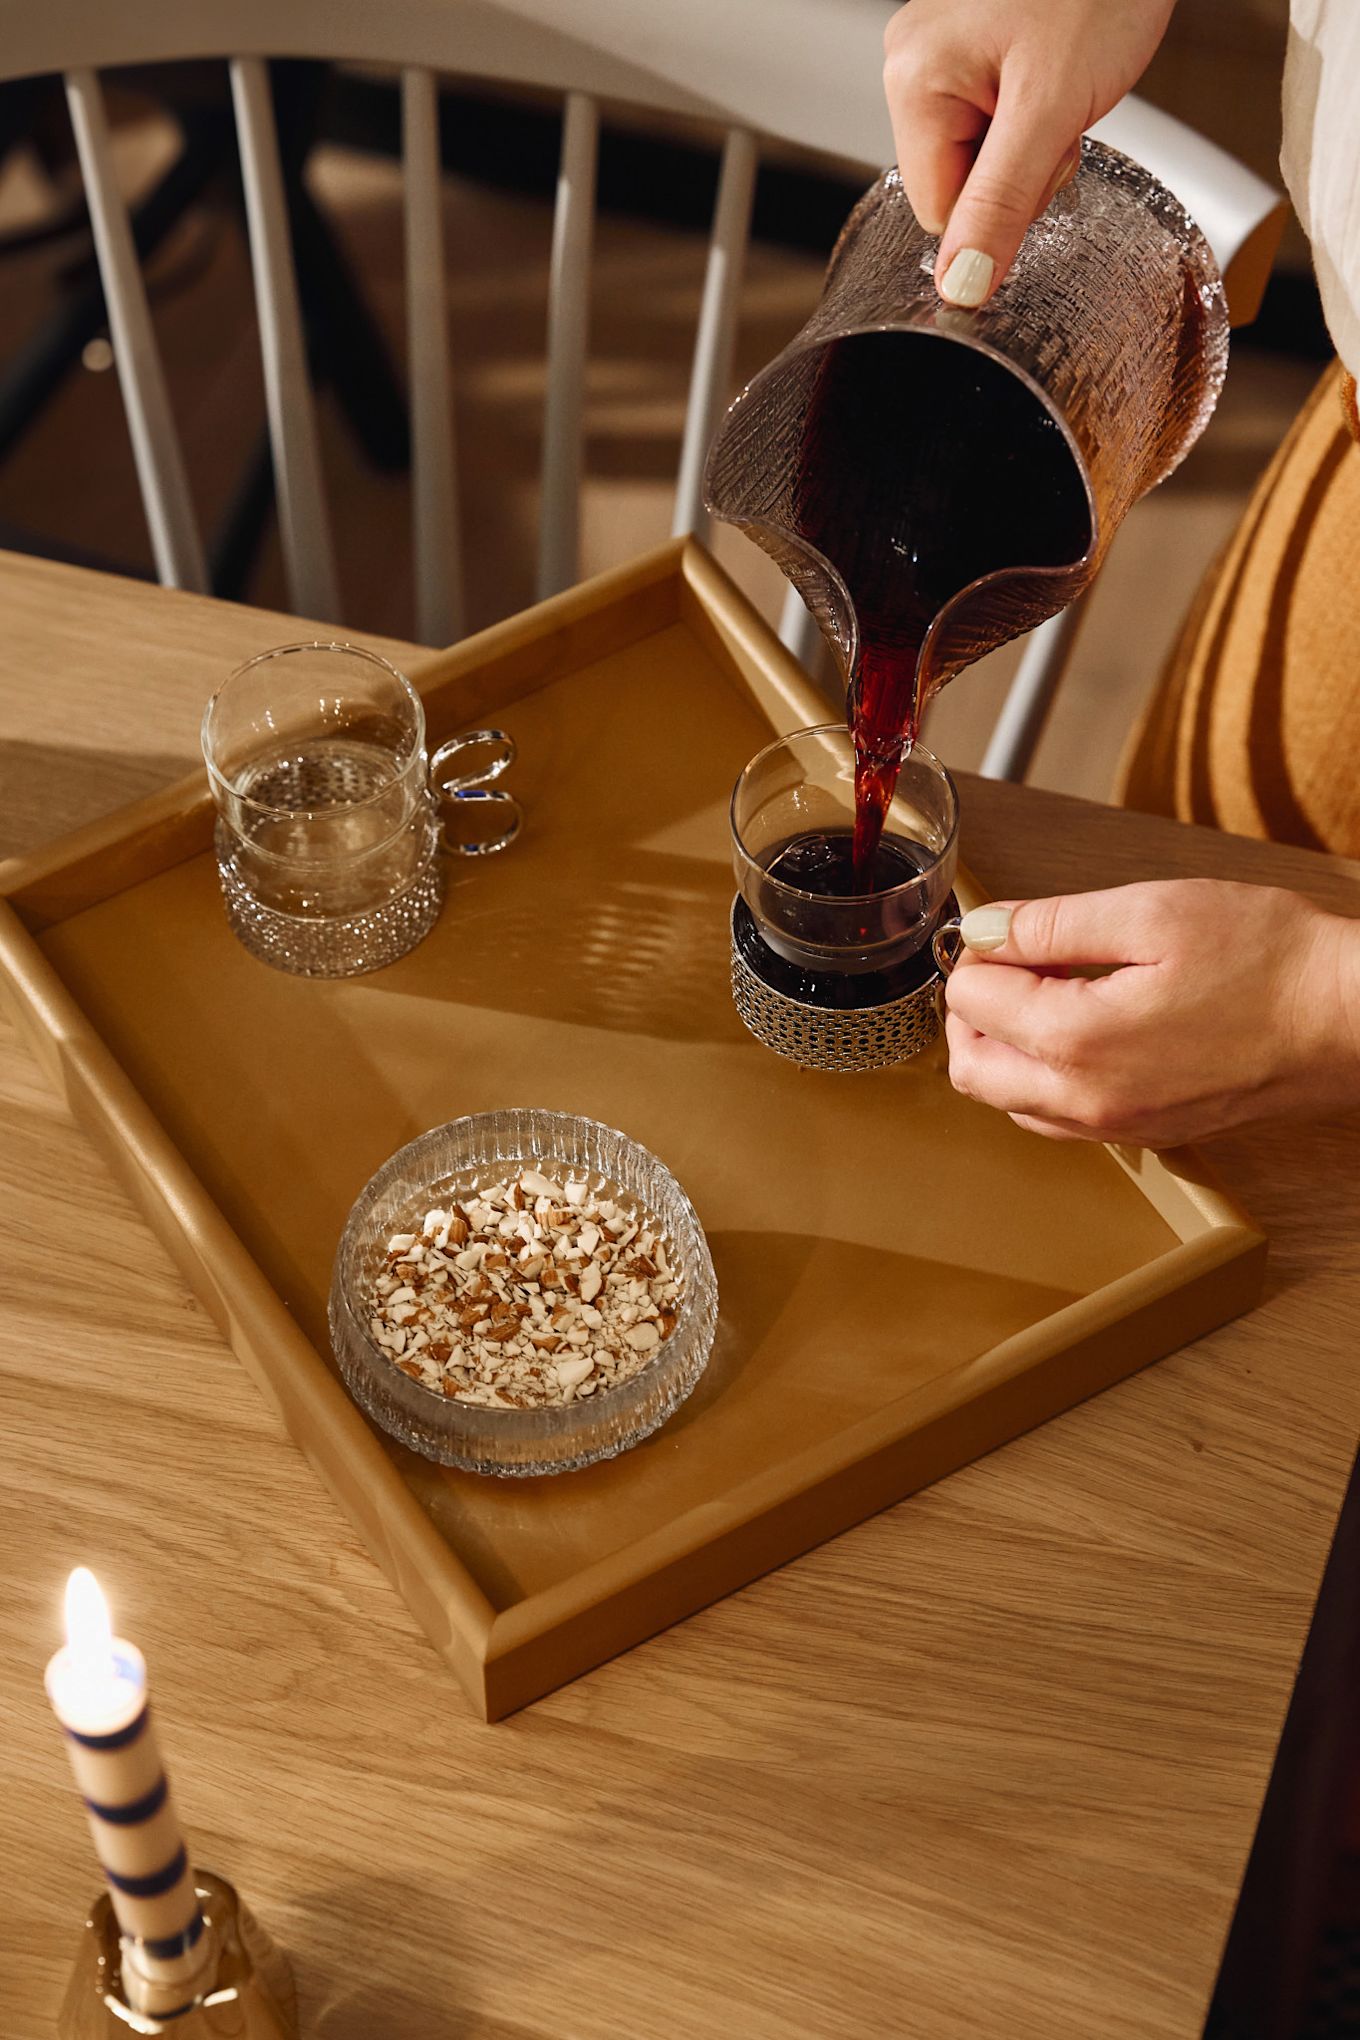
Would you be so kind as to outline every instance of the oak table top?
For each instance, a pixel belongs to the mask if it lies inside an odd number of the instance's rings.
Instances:
[[[232,1877],[293,1958],[307,2033],[331,2040],[852,2040],[1194,2036],[1202,2023],[1360,1422],[1357,1122],[1237,1136],[1214,1150],[1220,1173],[1273,1243],[1266,1302],[1254,1313],[493,1728],[483,1726],[4,1021],[0,1023],[0,1555],[0,1808],[0,2030],[11,2040],[49,2035],[96,1870],[40,1683],[69,1566],[92,1562],[150,1664],[162,1736],[197,1860]],[[190,768],[202,703],[232,662],[299,633],[295,621],[38,561],[0,554],[0,856],[22,852]],[[1289,884],[1360,915],[1360,867],[1032,792],[965,780],[965,855],[1001,897],[1193,872]],[[166,1407],[157,1385],[170,1354],[199,1367],[192,1406]]]

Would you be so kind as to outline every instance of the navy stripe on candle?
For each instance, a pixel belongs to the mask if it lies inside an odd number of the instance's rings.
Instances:
[[[120,1749],[136,1741],[143,1731],[149,1718],[149,1708],[144,1706],[141,1712],[125,1727],[107,1734],[88,1734],[66,1727],[65,1732],[70,1739],[84,1747],[99,1751]]]
[[[181,1845],[173,1859],[159,1871],[142,1876],[124,1876],[103,1864],[104,1873],[109,1883],[128,1896],[143,1898],[159,1896],[172,1889],[188,1869],[186,1849]]]
[[[137,1946],[139,1951],[157,1960],[171,1960],[189,1953],[201,1937],[206,1922],[201,1912],[196,1912],[190,1924],[182,1934],[157,1939],[151,1938],[138,1939]]]
[[[141,1799],[121,1804],[105,1804],[86,1797],[84,1803],[91,1814],[106,1823],[124,1826],[140,1824],[155,1815],[165,1805],[168,1795],[168,1780],[163,1772],[154,1786]]]

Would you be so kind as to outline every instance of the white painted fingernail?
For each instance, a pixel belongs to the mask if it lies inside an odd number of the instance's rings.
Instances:
[[[990,953],[1003,947],[1008,937],[1013,911],[1009,906],[984,905],[973,909],[963,916],[960,925],[960,936],[969,949],[979,953]]]
[[[993,258],[979,250],[964,248],[955,254],[939,286],[940,294],[950,303],[967,308],[979,307],[987,295],[995,268]]]

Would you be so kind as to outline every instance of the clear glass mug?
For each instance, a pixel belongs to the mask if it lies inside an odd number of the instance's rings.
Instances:
[[[958,854],[958,799],[951,776],[932,754],[919,744],[904,759],[876,861],[877,886],[870,892],[854,892],[849,853],[855,817],[855,761],[851,735],[843,724],[827,724],[780,738],[753,757],[736,782],[731,803],[731,830],[738,899],[775,964],[759,958],[754,966],[775,988],[810,1005],[865,1008],[892,999],[920,976],[921,957],[951,896]]]
[[[880,1070],[905,1061],[930,1045],[939,1033],[941,978],[930,946],[933,932],[956,907],[952,892],[958,848],[958,799],[952,780],[939,761],[918,744],[907,756],[887,815],[870,891],[857,890],[852,851],[855,810],[855,761],[851,735],[843,724],[826,724],[775,740],[750,761],[735,784],[730,813],[736,892],[731,917],[731,972],[734,1006],[745,1028],[761,1045],[804,1069],[844,1073]]]
[[[521,814],[511,795],[492,785],[514,759],[516,746],[505,732],[491,728],[456,736],[426,759],[424,707],[409,680],[381,656],[352,644],[313,642],[274,647],[240,666],[209,701],[202,722],[202,747],[216,809],[215,848],[228,918],[243,946],[272,966],[303,976],[348,976],[389,964],[420,941],[437,918],[445,887],[441,855],[487,855],[504,848],[519,831]]]

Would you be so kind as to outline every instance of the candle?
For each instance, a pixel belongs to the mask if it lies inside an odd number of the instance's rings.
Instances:
[[[163,2016],[188,2006],[169,2002],[202,1972],[211,1954],[191,1870],[150,1719],[144,1658],[131,1644],[113,1636],[107,1605],[94,1575],[80,1567],[69,1576],[66,1597],[67,1643],[48,1664],[45,1682],[50,1701],[66,1735],[72,1769],[86,1809],[96,1853],[104,1872],[122,1937],[124,1987],[134,2008]]]

